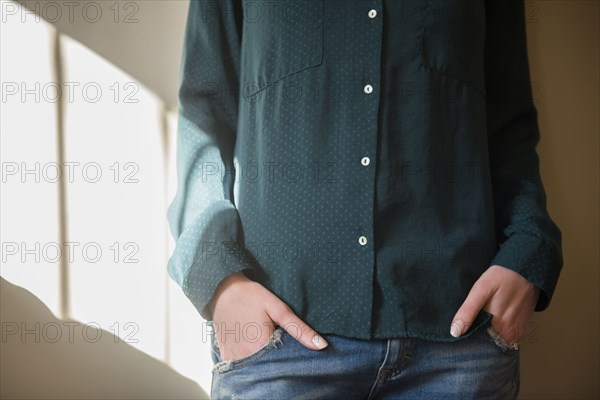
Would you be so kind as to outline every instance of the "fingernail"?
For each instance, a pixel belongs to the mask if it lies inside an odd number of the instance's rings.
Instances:
[[[314,335],[312,339],[312,343],[320,349],[323,349],[328,346],[328,343],[320,336],[316,334],[317,335]]]
[[[451,325],[450,333],[453,337],[457,338],[457,337],[461,336],[464,324],[461,320],[455,320]]]

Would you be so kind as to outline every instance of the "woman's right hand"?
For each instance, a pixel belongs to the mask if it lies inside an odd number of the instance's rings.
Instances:
[[[307,348],[315,350],[321,350],[327,346],[327,342],[316,332],[296,315],[288,305],[259,283],[248,278],[240,271],[225,278],[219,285],[209,305],[209,309],[212,314],[215,333],[222,361],[244,358],[256,352],[267,343],[276,326],[280,326]]]

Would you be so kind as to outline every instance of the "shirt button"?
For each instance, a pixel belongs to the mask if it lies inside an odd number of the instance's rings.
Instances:
[[[369,84],[364,87],[364,91],[367,95],[368,94],[372,93],[373,89],[373,87]]]
[[[377,11],[375,9],[371,9],[368,13],[369,18],[373,19],[374,18],[377,16]]]
[[[370,158],[368,157],[363,157],[361,160],[361,164],[364,166],[368,166],[370,163]]]
[[[364,236],[360,236],[358,240],[360,245],[364,245],[363,246],[367,244],[367,238]]]

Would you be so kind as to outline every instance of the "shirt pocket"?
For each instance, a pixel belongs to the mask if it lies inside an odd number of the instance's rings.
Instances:
[[[287,77],[321,64],[323,60],[323,0],[308,0],[300,1],[282,0],[275,2],[265,2],[247,1],[244,5],[244,17],[242,47],[242,73],[244,85],[243,92],[246,96],[251,95]]]
[[[425,66],[459,82],[473,86],[485,95],[484,58],[485,16],[485,5],[483,0],[423,0],[423,28],[421,48],[421,63]]]

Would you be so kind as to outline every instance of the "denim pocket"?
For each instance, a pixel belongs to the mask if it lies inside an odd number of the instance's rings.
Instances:
[[[244,6],[245,10],[242,41],[243,94],[249,97],[282,79],[302,71],[322,64],[323,54],[324,5],[323,0],[295,1],[288,0],[279,2],[245,2]]]
[[[210,337],[211,353],[211,357],[214,364],[218,364],[221,360],[220,351],[216,337],[216,334],[212,330],[209,336]]]
[[[213,367],[213,373],[223,373],[243,368],[243,367],[251,365],[259,361],[267,355],[273,350],[279,347],[283,344],[281,338],[284,331],[282,327],[277,327],[269,338],[266,344],[255,352],[249,355],[239,359],[222,361],[220,357],[218,362]],[[213,334],[212,341],[212,347],[214,352],[215,350],[218,355],[219,351],[218,343],[215,336]]]
[[[446,76],[465,84],[473,86],[485,94],[484,60],[485,14],[485,5],[483,1],[475,0],[424,0],[422,11],[423,26],[421,46],[421,64]]]
[[[505,341],[492,325],[489,326],[481,329],[485,331],[486,340],[494,344],[501,351],[506,354],[517,353],[519,348],[514,348]]]

